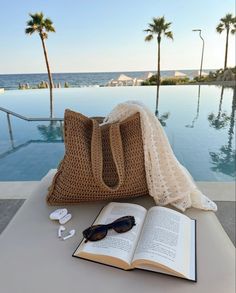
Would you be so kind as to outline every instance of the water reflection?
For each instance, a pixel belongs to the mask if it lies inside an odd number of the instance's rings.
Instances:
[[[163,127],[167,126],[166,125],[166,120],[168,120],[170,116],[170,112],[166,112],[161,115],[159,115],[159,108],[158,110],[159,104],[159,98],[160,98],[159,94],[160,86],[158,85],[157,84],[156,100],[155,112],[155,116],[156,116]]]
[[[61,122],[59,123],[56,121],[52,121],[48,124],[50,125],[38,125],[37,128],[42,138],[46,141],[54,141],[60,139],[63,141],[63,127]]]
[[[198,96],[197,105],[196,114],[193,119],[191,123],[191,124],[184,125],[186,126],[184,127],[190,128],[194,128],[196,122],[199,116],[200,108],[200,99],[201,91],[201,87],[199,84],[198,89]]]
[[[168,120],[170,116],[170,112],[166,112],[164,113],[158,117],[158,119],[162,126],[165,127],[166,125],[166,120]]]
[[[13,149],[15,148],[13,135],[11,123],[10,116],[8,112],[7,115],[7,121],[8,127],[9,137],[12,150]]]
[[[233,95],[232,99],[231,114],[229,115],[225,112],[222,113],[222,109],[223,93],[224,89],[222,88],[221,98],[219,103],[218,114],[216,115],[213,113],[209,114],[208,119],[210,127],[214,127],[217,130],[227,127],[229,123],[228,135],[228,139],[227,144],[221,146],[218,152],[209,152],[213,167],[212,165],[211,169],[216,172],[220,172],[233,177],[236,175],[236,168],[235,170],[236,162],[236,154],[235,145],[233,145],[233,141],[235,125],[236,98],[236,88],[234,87]]]
[[[172,143],[173,149],[181,163],[187,167],[195,180],[208,181],[232,181],[235,174],[235,148],[234,144],[235,132],[235,90],[225,88],[201,86],[177,86],[175,87],[162,87],[160,94],[159,112],[157,116]],[[26,122],[13,119],[9,123],[4,114],[0,118],[1,125],[6,129],[1,129],[0,142],[0,180],[39,180],[48,169],[56,167],[64,153],[62,126],[59,121],[55,122]],[[109,111],[116,103],[125,101],[129,98],[120,99],[122,95],[138,97],[143,95],[149,97],[145,100],[139,99],[155,112],[156,97],[154,93],[154,88],[145,87],[141,88],[127,88],[127,93],[112,92],[105,89],[98,92],[92,89],[85,93],[85,97],[79,99],[74,96],[79,96],[80,90],[68,91],[69,99],[65,99],[65,92],[58,90],[57,115],[63,116],[64,108],[69,107],[90,116],[97,115],[102,116]],[[33,106],[30,115],[39,115],[35,108],[42,110],[48,109],[48,101],[40,91],[38,102],[42,97],[42,102]],[[21,105],[17,106],[18,93],[15,93],[15,99],[11,97],[16,104],[15,110],[22,111]],[[22,100],[25,105],[27,101],[22,95]],[[97,97],[99,94],[100,101]]]
[[[54,114],[54,110],[53,99],[53,86],[50,86],[50,118],[53,118]]]
[[[227,126],[229,121],[230,121],[230,116],[228,116],[226,112],[222,112],[222,106],[224,90],[224,87],[222,87],[220,99],[219,103],[218,112],[216,116],[212,111],[212,113],[208,115],[209,126],[214,128],[217,130],[219,130],[226,127]]]
[[[40,136],[44,139],[30,139],[26,141],[23,143],[17,145],[15,140],[14,137],[11,124],[10,119],[8,119],[8,130],[10,142],[10,148],[4,152],[0,153],[0,159],[5,157],[21,149],[26,147],[31,144],[36,143],[45,143],[50,142],[54,143],[63,142],[63,126],[62,121],[52,121],[47,125],[43,124],[37,126],[38,132],[39,130]]]

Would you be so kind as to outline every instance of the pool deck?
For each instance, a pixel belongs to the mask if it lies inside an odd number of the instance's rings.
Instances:
[[[215,201],[236,201],[236,186],[235,182],[218,182],[198,181],[196,183],[200,190],[211,199]],[[28,199],[30,195],[34,189],[38,185],[40,181],[0,181],[0,199]]]
[[[218,218],[231,240],[235,244],[235,208],[236,186],[235,182],[196,182],[198,186],[202,191],[206,195],[217,203],[218,209],[216,214]],[[39,183],[39,181],[14,181],[10,182],[9,181],[5,182],[0,182],[0,233],[2,232],[14,216],[18,210],[30,196],[32,192]]]

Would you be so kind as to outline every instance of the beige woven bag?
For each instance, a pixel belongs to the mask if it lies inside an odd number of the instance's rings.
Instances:
[[[145,172],[143,146],[139,113],[135,114],[122,122],[100,126],[96,119],[88,118],[79,113],[77,113],[66,109],[64,121],[65,155],[55,175],[47,197],[48,204],[52,205],[77,204],[83,202],[120,199],[135,197],[148,194]]]

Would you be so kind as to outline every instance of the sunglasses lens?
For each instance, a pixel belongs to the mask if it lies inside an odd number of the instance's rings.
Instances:
[[[89,228],[83,231],[83,234],[84,238],[90,241],[97,241],[102,239],[106,236],[107,232],[107,228],[102,225],[97,225],[95,226],[89,227]]]
[[[86,240],[85,242],[90,241],[97,241],[102,239],[107,235],[108,229],[113,229],[118,233],[123,233],[129,231],[135,224],[135,218],[132,216],[124,216],[107,225],[95,225],[90,227],[83,231],[83,235]]]
[[[126,216],[126,217],[121,218],[114,222],[113,223],[113,228],[117,233],[121,233],[129,231],[135,224],[135,220],[134,217],[130,216]]]

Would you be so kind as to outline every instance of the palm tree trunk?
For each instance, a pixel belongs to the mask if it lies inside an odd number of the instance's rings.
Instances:
[[[158,37],[158,58],[157,73],[157,85],[160,85],[160,45],[161,39],[162,38]]]
[[[231,153],[232,149],[232,142],[234,131],[235,118],[236,104],[236,88],[234,88],[232,102],[232,109],[230,119],[230,125],[228,133],[229,137],[228,138],[228,149]]]
[[[157,67],[157,86],[156,101],[156,115],[158,115],[158,108],[159,98],[159,94],[160,78],[160,48],[161,38],[158,34],[157,40],[158,44],[158,56],[157,60],[158,58]]]
[[[227,29],[226,36],[226,42],[225,57],[224,68],[225,70],[227,66],[227,62],[228,50],[228,41],[229,33],[229,29]]]
[[[227,158],[227,162],[230,162],[230,159],[232,155],[232,144],[234,132],[235,115],[236,107],[236,88],[234,88],[234,90],[232,102],[232,111],[230,117],[230,122],[228,134],[229,136],[228,135]]]
[[[223,85],[221,91],[221,95],[220,99],[218,112],[217,119],[220,119],[222,107],[223,98],[224,92],[224,87]]]
[[[52,75],[51,73],[49,64],[48,59],[46,46],[44,40],[44,38],[40,36],[41,38],[43,48],[45,59],[48,75],[49,81],[50,97],[50,118],[54,117],[53,116],[53,86],[54,88],[53,84]]]

